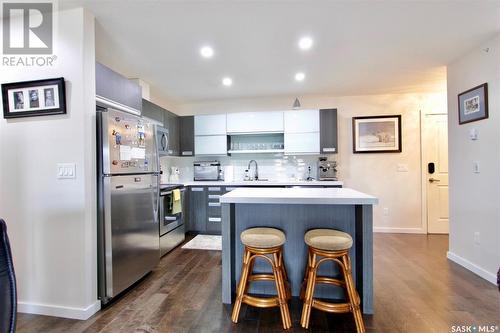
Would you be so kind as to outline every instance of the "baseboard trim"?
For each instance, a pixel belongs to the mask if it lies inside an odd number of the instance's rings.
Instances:
[[[474,273],[482,278],[495,285],[497,284],[497,278],[495,274],[489,272],[469,261],[468,260],[461,257],[452,252],[448,251],[447,254],[447,258],[457,264],[461,266]]]
[[[84,308],[67,307],[54,305],[32,303],[28,302],[18,302],[18,312],[25,313],[43,315],[65,318],[72,319],[85,320],[89,318],[94,314],[100,310],[101,306],[101,301],[95,301],[94,303]]]
[[[373,231],[377,233],[394,233],[415,234],[424,234],[426,233],[424,229],[420,228],[404,228],[384,227],[373,227]]]

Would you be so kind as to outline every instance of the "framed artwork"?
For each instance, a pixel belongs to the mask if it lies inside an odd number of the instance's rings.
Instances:
[[[3,110],[4,118],[13,118],[39,116],[62,114],[66,114],[65,87],[64,78],[50,79],[2,84],[2,90]]]
[[[459,125],[488,118],[488,90],[487,83],[478,86],[461,93],[458,95],[459,117]]]
[[[397,153],[402,151],[401,115],[388,115],[386,116],[376,116],[354,117],[352,121],[353,125],[353,153],[388,153],[395,152]]]

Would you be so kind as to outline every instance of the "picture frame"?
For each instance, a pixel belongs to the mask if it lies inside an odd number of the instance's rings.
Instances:
[[[486,82],[482,84],[461,93],[458,96],[459,125],[460,125],[488,118],[489,117],[488,108],[488,86]]]
[[[27,117],[66,114],[65,82],[63,77],[57,78],[20,82],[1,84],[3,105],[3,114],[5,119]]]
[[[380,116],[371,116],[353,117],[352,120],[353,142],[353,153],[402,153],[402,136],[401,115],[382,115]]]

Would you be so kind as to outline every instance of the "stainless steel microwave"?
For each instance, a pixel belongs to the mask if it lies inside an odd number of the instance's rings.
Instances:
[[[219,161],[201,161],[199,162],[194,162],[193,167],[194,165],[194,181],[216,181],[220,180],[220,173],[221,169]]]

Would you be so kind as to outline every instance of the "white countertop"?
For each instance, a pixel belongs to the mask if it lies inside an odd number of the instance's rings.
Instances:
[[[337,205],[374,204],[378,204],[378,198],[370,195],[347,188],[238,188],[220,197],[220,203],[242,203],[265,204],[316,204]]]
[[[186,182],[180,181],[175,184],[181,184],[185,186],[250,186],[343,186],[343,181],[190,181]],[[170,183],[165,183],[164,185],[170,185]]]

